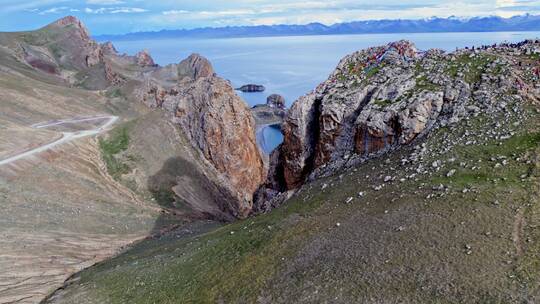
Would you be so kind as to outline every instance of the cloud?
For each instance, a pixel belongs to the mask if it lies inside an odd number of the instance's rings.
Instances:
[[[118,0],[87,0],[86,3],[92,5],[118,5],[126,3],[124,2],[126,1]]]
[[[63,12],[69,9],[69,7],[61,6],[63,7],[55,7],[45,10],[39,12],[39,15],[54,14],[58,14]]]
[[[48,5],[57,5],[63,2],[67,2],[69,0],[37,0],[31,1],[9,0],[3,0],[1,8],[0,13],[8,13],[20,11],[25,11],[32,10],[36,11],[39,8]]]
[[[165,15],[173,15],[186,14],[190,13],[190,11],[184,10],[169,10],[167,11],[163,11],[162,14]]]
[[[27,0],[0,0],[0,30],[8,30],[27,29],[39,26],[60,14],[75,14],[87,24],[95,34],[120,33],[136,31],[151,31],[165,29],[194,28],[212,26],[291,24],[303,24],[315,22],[330,24],[360,20],[395,19],[413,19],[456,16],[464,18],[493,15],[504,17],[509,17],[526,13],[540,14],[540,0],[406,0],[255,0],[198,0],[194,1],[182,0]],[[34,18],[30,18],[28,14],[35,14]],[[138,14],[138,18],[133,18],[133,14]]]
[[[84,12],[90,14],[108,14],[129,13],[141,13],[148,12],[148,10],[142,8],[132,7],[104,7],[93,9],[88,7],[84,9]]]

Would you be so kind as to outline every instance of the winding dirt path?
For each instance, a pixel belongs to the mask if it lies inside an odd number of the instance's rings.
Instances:
[[[522,236],[525,223],[524,214],[524,209],[519,209],[515,217],[512,234],[512,238],[516,251],[517,256],[519,256],[523,255],[524,251],[523,246]]]
[[[94,129],[78,131],[76,132],[62,132],[62,137],[52,142],[27,151],[18,154],[7,158],[0,161],[0,166],[9,164],[23,158],[25,158],[38,153],[43,152],[61,144],[66,143],[79,138],[95,135],[101,133],[118,120],[118,116],[96,116],[77,119],[68,119],[51,122],[34,124],[30,127],[39,129],[62,125],[65,124],[71,124],[83,122],[108,119],[107,121],[99,127]]]

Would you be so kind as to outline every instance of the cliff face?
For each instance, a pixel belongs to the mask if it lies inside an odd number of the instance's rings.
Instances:
[[[226,202],[220,207],[238,217],[245,217],[251,212],[253,194],[266,177],[264,165],[255,140],[254,120],[249,110],[245,104],[236,94],[228,82],[216,76],[212,67],[208,60],[199,55],[193,54],[179,64],[166,67],[153,73],[151,77],[145,79],[145,84],[137,93],[138,98],[150,107],[160,107],[168,111],[173,122],[181,126],[193,146],[200,150],[206,159],[222,176],[221,182],[232,194],[236,198],[236,202]]]
[[[67,16],[37,31],[11,35],[7,38],[0,36],[1,40],[14,41],[9,47],[15,58],[23,64],[31,66],[40,73],[46,73],[47,78],[54,78],[66,85],[95,90],[106,90],[112,87],[125,93],[128,98],[154,108],[163,108],[168,114],[169,119],[182,129],[193,147],[201,153],[205,162],[202,169],[219,188],[224,188],[225,193],[219,202],[221,211],[236,217],[246,217],[251,211],[253,194],[265,178],[266,171],[255,140],[254,120],[247,106],[236,94],[228,82],[217,77],[209,61],[200,55],[194,54],[177,64],[171,64],[164,67],[157,66],[148,51],[142,51],[133,56],[119,54],[111,43],[100,44],[91,39],[88,30],[76,17]]]
[[[67,16],[49,25],[42,30],[46,32],[59,33],[50,44],[50,46],[60,66],[65,66],[69,68],[83,69],[91,67],[103,62],[103,53],[100,45],[90,38],[90,35],[86,27],[76,18],[72,16]]]
[[[400,41],[394,43],[357,52],[344,58],[330,77],[312,92],[296,101],[290,110],[283,126],[285,140],[279,151],[281,161],[278,165],[283,173],[281,178],[284,189],[294,189],[301,185],[308,176],[357,160],[364,159],[399,146],[409,144],[435,127],[456,123],[468,114],[490,106],[490,102],[495,96],[512,87],[512,82],[501,71],[505,61],[486,52],[466,50],[450,54],[435,50],[420,53],[411,42]],[[482,96],[482,105],[475,104],[477,96]]]
[[[253,194],[265,177],[265,172],[262,160],[255,140],[254,119],[244,103],[234,92],[229,83],[219,77],[202,77],[183,87],[172,102],[175,109],[174,120],[180,124],[193,142],[204,154],[207,159],[213,164],[218,171],[224,174],[226,183],[230,185],[235,195],[239,200],[238,206],[230,206],[235,214],[241,217],[245,216],[251,211]]]

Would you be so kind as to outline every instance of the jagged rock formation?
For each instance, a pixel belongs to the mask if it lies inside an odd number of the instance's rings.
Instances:
[[[211,64],[207,59],[203,57],[198,54],[192,54],[187,58],[182,61],[178,66],[178,75],[179,79],[186,77],[193,79],[197,79],[201,77],[211,77],[215,76],[214,70]]]
[[[137,63],[137,64],[141,66],[157,66],[147,50],[144,50],[139,52],[135,55]]]
[[[298,188],[308,176],[325,171],[330,171],[337,166],[355,160],[368,158],[372,155],[411,143],[434,127],[457,123],[470,112],[480,111],[480,107],[488,108],[495,97],[512,88],[514,80],[503,72],[506,68],[504,58],[496,57],[485,51],[464,50],[447,55],[437,50],[419,52],[411,42],[402,41],[357,52],[344,58],[330,77],[309,94],[302,97],[293,104],[283,125],[284,141],[279,150],[280,170],[273,170],[281,173],[281,190]]]
[[[151,107],[160,107],[168,111],[173,121],[180,125],[194,146],[200,150],[206,158],[222,176],[221,182],[236,197],[236,202],[228,202],[220,207],[238,217],[245,217],[251,212],[253,194],[265,178],[265,168],[255,140],[254,120],[245,104],[235,93],[229,82],[217,77],[209,61],[200,55],[193,54],[177,65],[170,65],[154,72],[151,76],[145,79],[145,85],[138,90],[137,95],[140,100]]]
[[[285,98],[282,96],[278,94],[273,94],[267,97],[267,105],[274,108],[285,109]]]

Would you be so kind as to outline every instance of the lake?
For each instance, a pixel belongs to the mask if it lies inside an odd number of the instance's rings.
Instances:
[[[297,98],[309,92],[328,77],[340,60],[346,55],[361,49],[403,39],[413,41],[419,49],[426,50],[432,48],[438,48],[449,51],[468,46],[490,44],[501,42],[515,42],[540,37],[540,32],[488,32],[484,33],[414,33],[312,36],[278,37],[211,39],[174,39],[127,41],[112,41],[119,52],[134,54],[140,50],[148,49],[157,64],[164,65],[178,62],[195,52],[207,57],[212,63],[217,73],[222,77],[230,80],[235,87],[250,83],[261,84],[267,88],[264,93],[237,93],[251,106],[265,102],[268,95],[276,93],[285,97],[287,106],[291,105]],[[265,143],[279,144],[277,138],[268,138]],[[264,133],[272,137],[277,133],[273,130]]]

